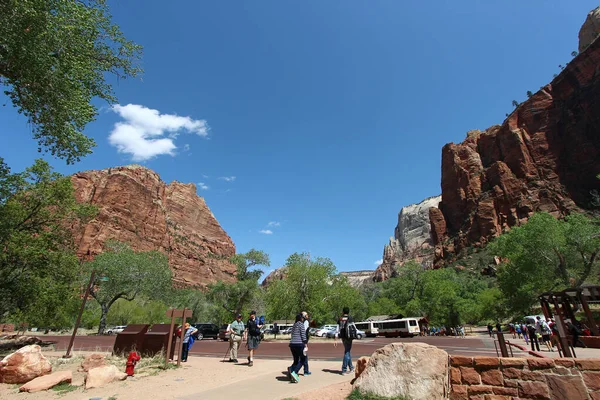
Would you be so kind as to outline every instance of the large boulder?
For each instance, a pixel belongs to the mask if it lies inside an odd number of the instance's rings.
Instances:
[[[88,371],[85,377],[85,389],[100,387],[111,382],[118,380],[124,380],[127,378],[127,374],[119,370],[115,365],[109,365],[105,366],[93,368]]]
[[[445,399],[449,393],[448,382],[448,355],[445,351],[424,343],[392,343],[376,351],[371,357],[365,369],[355,383],[355,387],[362,393],[369,393],[386,397],[405,397],[414,400],[432,400]]]
[[[78,370],[81,372],[87,372],[94,368],[106,366],[106,362],[104,354],[93,353],[93,354],[86,356],[82,362]]]
[[[19,384],[28,382],[37,377],[51,373],[52,367],[49,361],[43,356],[39,345],[28,345],[7,356],[0,361],[0,383]]]
[[[24,346],[31,345],[43,345],[44,343],[42,340],[36,337],[12,335],[4,337],[0,340],[0,350],[7,351],[19,349]]]
[[[579,35],[579,52],[583,52],[598,36],[600,33],[600,7],[590,11],[585,21],[580,30]]]
[[[72,383],[72,371],[61,371],[50,374],[38,377],[28,382],[24,385],[19,388],[19,392],[30,392],[30,393],[47,390],[63,382]]]

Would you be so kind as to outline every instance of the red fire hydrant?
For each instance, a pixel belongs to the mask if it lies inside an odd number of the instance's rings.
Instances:
[[[141,358],[139,354],[140,353],[133,351],[135,352],[130,352],[126,363],[126,371],[125,371],[128,376],[133,376],[134,374],[134,368],[136,364]]]

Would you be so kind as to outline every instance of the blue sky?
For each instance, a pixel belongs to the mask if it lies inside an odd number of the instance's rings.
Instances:
[[[279,0],[261,1],[108,1],[114,17],[128,38],[144,45],[143,79],[122,81],[114,86],[121,106],[113,111],[105,107],[98,118],[85,129],[99,144],[93,153],[74,166],[66,166],[62,160],[47,158],[58,171],[65,173],[137,163],[156,170],[164,180],[200,183],[198,190],[241,253],[255,247],[271,254],[272,268],[281,266],[290,254],[303,251],[332,259],[340,271],[373,269],[393,231],[400,208],[440,193],[440,149],[445,143],[463,141],[467,131],[500,123],[511,109],[511,100],[525,100],[528,89],[534,92],[550,81],[578,46],[577,34],[588,12],[599,4],[595,1],[510,0],[499,2],[480,0],[411,2],[398,0],[300,2]],[[0,114],[2,145],[0,154],[14,170],[21,170],[39,156],[26,121],[7,105]],[[147,138],[163,141],[141,146]]]

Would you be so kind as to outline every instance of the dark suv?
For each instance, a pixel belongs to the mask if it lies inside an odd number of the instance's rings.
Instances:
[[[219,328],[217,325],[209,323],[198,323],[191,325],[199,331],[194,335],[197,340],[201,340],[205,338],[210,338],[217,339],[219,332]]]

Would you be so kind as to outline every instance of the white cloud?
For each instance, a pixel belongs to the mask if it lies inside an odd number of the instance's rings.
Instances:
[[[270,235],[274,233],[272,231],[267,229],[268,230],[261,230],[258,232],[263,234]]]
[[[202,182],[198,182],[197,184],[200,189],[203,190],[208,190],[209,188],[210,187],[206,185],[206,184]]]
[[[381,259],[378,260],[373,263],[378,266],[382,264],[383,262],[383,260]]]
[[[267,224],[268,227],[279,227],[281,225],[280,222],[274,221],[272,221]]]
[[[202,177],[204,178],[208,178],[210,177],[204,174],[202,174]]]
[[[228,182],[231,182],[236,180],[236,177],[234,176],[230,176],[228,177],[219,177],[218,179],[224,180]]]
[[[117,152],[131,154],[134,161],[145,161],[159,155],[175,155],[176,146],[173,140],[183,131],[193,133],[199,136],[207,137],[209,128],[205,120],[195,120],[189,117],[183,117],[172,114],[162,114],[157,110],[151,109],[141,105],[129,104],[124,106],[118,105],[113,106],[112,110],[121,116],[125,120],[116,123],[109,137],[109,143],[117,148]],[[184,151],[189,151],[189,145],[184,145]],[[168,132],[168,137],[163,136]]]

